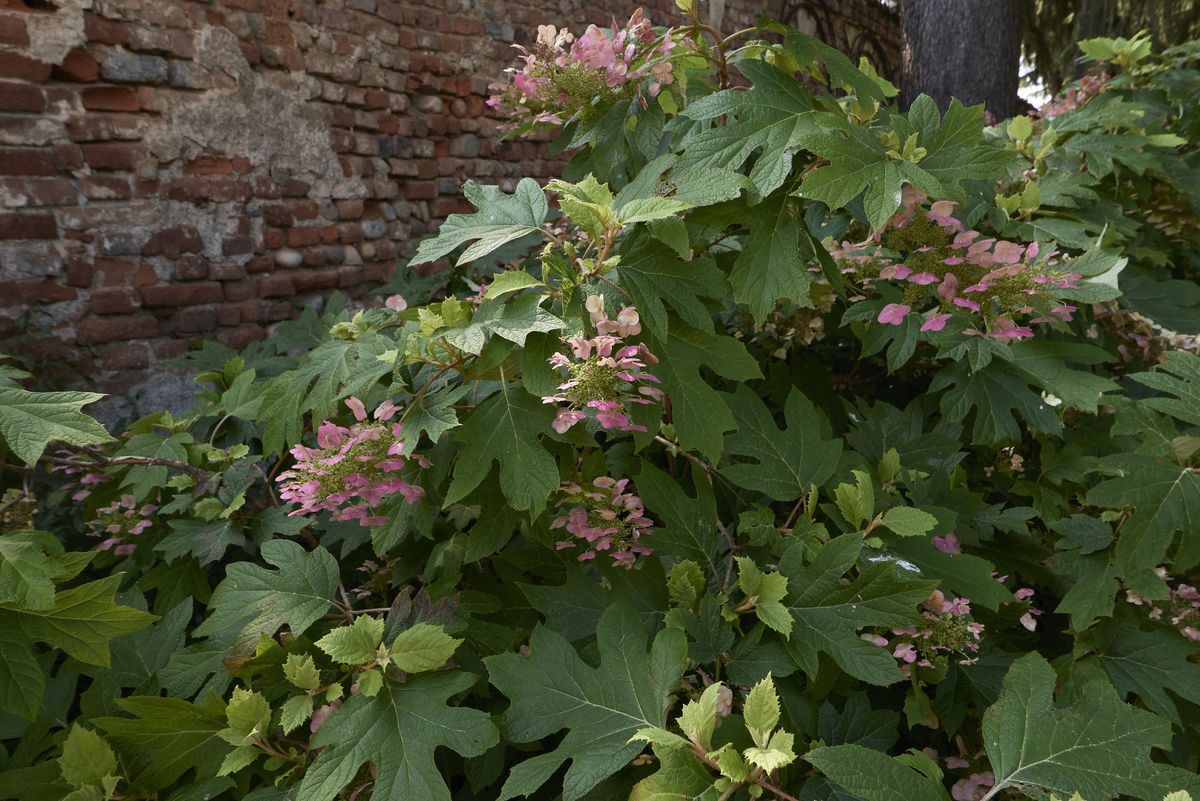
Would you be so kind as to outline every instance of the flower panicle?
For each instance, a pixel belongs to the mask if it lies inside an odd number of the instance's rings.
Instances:
[[[885,304],[876,317],[877,323],[900,326],[913,315],[921,320],[920,332],[940,332],[954,317],[967,319],[965,334],[989,338],[1006,344],[1035,336],[1034,325],[1070,322],[1079,308],[1059,300],[1056,291],[1078,289],[1083,276],[1057,268],[1057,250],[1042,250],[1036,242],[1027,245],[987,236],[968,228],[955,215],[955,201],[939,200],[925,208],[926,195],[906,186],[901,207],[871,242],[853,244],[844,242],[830,251],[844,274],[858,280],[864,292],[856,298],[863,301],[880,285],[889,284],[902,290],[903,300]]]
[[[96,509],[94,518],[88,522],[91,536],[103,538],[96,549],[103,551],[111,551],[118,556],[129,556],[137,551],[137,537],[153,526],[155,520],[154,515],[160,507],[155,503],[140,503],[133,494],[124,494],[107,505]]]
[[[558,516],[553,519],[550,526],[551,530],[563,530],[575,537],[558,541],[555,547],[560,550],[582,547],[577,560],[590,561],[601,553],[607,553],[615,566],[631,568],[639,556],[651,555],[652,549],[641,542],[642,537],[652,531],[654,523],[646,514],[643,502],[629,487],[629,480],[602,476],[592,480],[588,486],[572,482],[564,483],[560,489],[560,498],[557,504]]]
[[[593,415],[602,428],[633,432],[646,432],[646,428],[633,422],[630,415],[632,404],[649,405],[664,398],[657,377],[646,371],[647,366],[659,361],[644,344],[625,344],[625,338],[639,334],[641,329],[638,313],[633,307],[623,307],[615,319],[609,319],[603,305],[603,300],[599,295],[590,297],[587,305],[598,334],[591,337],[577,336],[566,340],[567,351],[553,354],[547,362],[567,377],[554,394],[542,397],[543,403],[560,405],[552,426],[561,435],[579,422]]]
[[[889,649],[896,660],[902,675],[909,678],[913,666],[932,669],[942,666],[952,657],[957,657],[961,664],[970,664],[974,659],[973,654],[978,652],[984,626],[971,618],[971,604],[968,598],[947,599],[941,591],[935,590],[924,602],[921,614],[922,624],[893,628],[887,631],[869,631],[860,635],[863,640],[880,647]]]
[[[358,520],[362,526],[385,525],[389,519],[377,513],[377,509],[386,498],[398,493],[409,503],[417,503],[424,495],[424,489],[406,479],[411,462],[424,469],[431,465],[422,455],[405,455],[403,423],[391,421],[400,409],[387,400],[376,407],[370,421],[363,401],[352,397],[344,401],[357,420],[349,428],[326,420],[317,429],[317,448],[298,444],[290,450],[297,463],[278,477],[280,498],[297,505],[288,516],[301,516],[329,510],[335,520]]]
[[[675,43],[670,31],[660,36],[642,10],[638,9],[623,26],[614,19],[609,30],[592,24],[578,38],[568,30],[549,25],[538,25],[538,36],[531,48],[515,45],[521,66],[506,69],[507,79],[492,85],[494,94],[486,104],[508,115],[514,127],[549,128],[560,126],[575,116],[592,112],[597,108],[597,102],[640,94],[644,82],[647,95],[655,98],[665,87],[674,83],[674,67],[670,59]]]

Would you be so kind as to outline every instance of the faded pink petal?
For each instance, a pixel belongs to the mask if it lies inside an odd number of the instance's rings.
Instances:
[[[893,325],[898,325],[902,324],[905,317],[911,310],[910,305],[891,303],[886,305],[881,311],[877,319],[881,323]]]

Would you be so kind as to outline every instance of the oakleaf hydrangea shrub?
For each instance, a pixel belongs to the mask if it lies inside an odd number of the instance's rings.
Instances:
[[[891,83],[814,38],[770,23],[728,35],[708,28],[686,2],[680,15],[565,31],[549,20],[497,84],[495,106],[514,136],[552,131],[571,159],[561,180],[463,188],[476,212],[451,216],[374,302],[351,309],[338,297],[239,353],[209,342],[178,360],[205,387],[191,412],[149,414],[113,436],[82,411],[98,395],[43,391],[13,363],[0,364],[0,431],[5,481],[0,514],[0,798],[251,801],[736,800],[984,801],[1014,799],[1185,801],[1196,796],[1200,719],[1200,334],[1197,44],[1155,54],[1145,39],[1084,41],[1089,73],[1040,111],[985,128],[983,110],[921,98],[901,112]]]

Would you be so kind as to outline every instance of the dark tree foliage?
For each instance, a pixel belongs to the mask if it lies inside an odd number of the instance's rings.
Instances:
[[[1150,33],[1156,51],[1200,37],[1200,4],[1195,0],[1024,0],[1024,46],[1027,57],[1032,63],[1034,76],[1043,83],[1050,94],[1057,94],[1064,85],[1083,73],[1074,42],[1095,37],[1131,37],[1143,29]]]
[[[1021,48],[1021,0],[906,0],[899,5],[903,35],[902,106],[906,107],[921,94],[930,95],[943,110],[954,96],[968,105],[983,103],[988,111],[998,119],[1005,119],[1017,113],[1020,102],[1017,94]]]

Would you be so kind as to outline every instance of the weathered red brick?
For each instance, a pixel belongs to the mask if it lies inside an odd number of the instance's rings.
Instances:
[[[63,62],[52,69],[54,77],[60,80],[79,82],[91,82],[97,80],[100,71],[99,62],[86,50],[77,48],[68,53]]]
[[[137,311],[140,306],[140,302],[135,293],[126,289],[111,288],[113,289],[99,289],[92,293],[89,300],[89,307],[92,312],[100,315],[127,314]]]
[[[227,346],[236,349],[241,349],[253,342],[265,339],[267,333],[260,325],[247,325],[236,329],[223,331],[217,335],[218,341]]]
[[[223,284],[224,295],[227,300],[237,302],[245,301],[255,296],[256,292],[255,284],[247,280],[240,281],[231,281]]]
[[[406,199],[413,200],[427,200],[437,198],[438,194],[436,182],[429,180],[424,181],[409,181],[405,183],[404,192]]]
[[[149,308],[164,307],[186,306],[218,302],[224,298],[224,292],[220,283],[213,281],[202,281],[183,284],[161,284],[147,287],[142,290],[143,305]]]
[[[189,161],[184,167],[184,173],[198,175],[228,175],[233,173],[234,169],[232,161],[226,158],[214,158],[204,157]]]
[[[82,146],[84,158],[93,169],[104,170],[133,170],[143,150],[141,144],[120,142],[122,143],[86,144]]]
[[[310,271],[299,271],[291,274],[295,290],[297,294],[333,289],[338,286],[339,276],[335,270],[312,270]]]
[[[142,249],[142,255],[149,256],[162,255],[169,259],[177,259],[184,253],[201,253],[204,249],[204,243],[199,232],[194,226],[184,225],[178,225],[161,230],[145,243]]]
[[[131,195],[131,189],[128,179],[119,176],[99,175],[85,177],[81,179],[81,185],[86,197],[92,200],[114,200],[129,199]]]
[[[189,333],[212,330],[217,327],[216,309],[212,307],[189,307],[178,312],[174,319],[176,330]]]
[[[188,349],[188,343],[183,340],[177,340],[173,339],[156,342],[153,346],[154,357],[159,360],[177,358],[185,354]]]
[[[0,17],[0,45],[8,45],[20,48],[27,47],[30,42],[23,17],[5,15]]]
[[[291,276],[286,274],[266,275],[257,280],[258,296],[265,298],[295,295],[295,288]]]
[[[125,342],[103,346],[99,352],[101,361],[105,368],[112,370],[121,370],[140,369],[148,367],[150,363],[150,348],[147,344],[139,342]]]
[[[24,202],[14,205],[35,206],[57,206],[78,204],[80,197],[76,183],[65,179],[53,178],[10,178],[0,180],[0,195],[10,198],[22,200]]]
[[[296,227],[287,230],[287,245],[294,248],[311,246],[318,244],[321,240],[321,229],[317,228],[294,228]]]
[[[93,281],[95,270],[94,265],[86,259],[81,257],[74,257],[67,261],[65,276],[67,285],[74,287],[83,288],[89,287]]]
[[[84,89],[81,93],[81,101],[85,109],[95,111],[135,112],[141,109],[142,101],[137,88],[129,86],[97,86]]]
[[[11,78],[34,81],[45,81],[51,76],[51,64],[10,51],[0,51],[0,78]]]
[[[0,83],[0,111],[24,113],[40,113],[44,111],[46,105],[44,92],[37,86],[25,83],[5,81]]]
[[[53,151],[47,148],[0,148],[0,175],[28,176],[33,175],[54,175],[56,168]]]
[[[216,319],[218,324],[224,326],[235,326],[241,323],[241,310],[235,306],[223,306],[216,309]]]
[[[200,256],[189,254],[180,256],[175,262],[174,269],[174,277],[178,280],[196,280],[210,277],[210,266],[208,260]]]
[[[129,29],[125,23],[101,17],[95,14],[84,12],[85,34],[88,41],[101,44],[118,45],[127,43],[129,39]]]
[[[96,344],[114,341],[139,339],[156,336],[159,331],[159,323],[152,315],[139,314],[122,317],[98,318],[86,319],[77,325],[76,330],[79,337],[85,344],[90,343]]]
[[[49,214],[0,214],[0,240],[34,240],[55,239],[58,234],[58,228],[54,216]]]
[[[6,283],[3,291],[0,295],[0,306],[7,307],[18,306],[26,306],[32,303],[48,303],[75,300],[78,294],[75,289],[63,286],[49,278],[39,282],[15,283]]]

